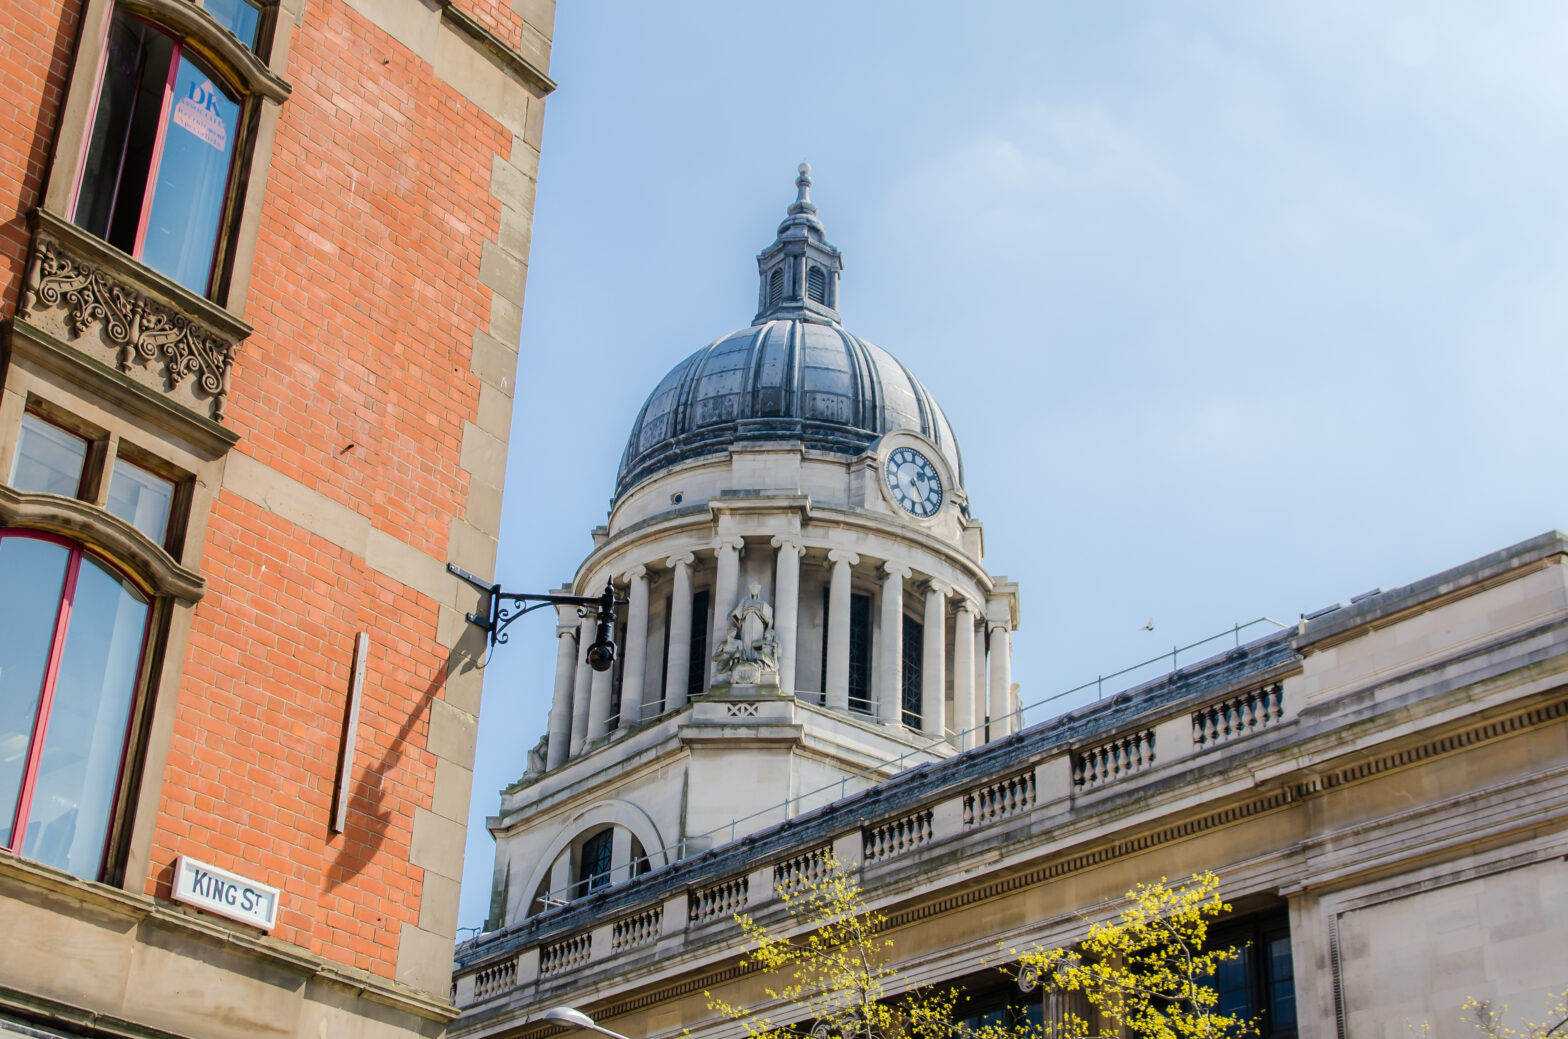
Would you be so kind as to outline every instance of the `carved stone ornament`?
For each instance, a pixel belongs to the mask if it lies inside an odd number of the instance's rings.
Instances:
[[[746,672],[778,672],[778,647],[773,622],[773,608],[760,598],[760,585],[754,583],[749,586],[748,597],[740,602],[731,613],[725,639],[713,656],[717,677],[733,676],[747,664],[756,665]],[[753,684],[757,679],[737,677],[733,680],[738,684]]]
[[[198,411],[209,411],[213,420],[222,421],[237,342],[176,309],[106,266],[85,261],[41,230],[35,237],[18,317],[50,333],[61,333],[90,355],[106,352],[89,348],[94,337],[110,348],[117,369],[146,384],[153,368],[161,368],[161,392],[187,398],[186,403]]]

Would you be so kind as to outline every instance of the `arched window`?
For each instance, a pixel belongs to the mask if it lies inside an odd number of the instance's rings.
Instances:
[[[104,867],[150,620],[150,597],[106,562],[76,543],[26,530],[0,530],[0,657],[0,844],[23,856],[95,880]]]
[[[770,306],[777,305],[783,300],[785,271],[781,267],[775,269],[770,276],[769,281],[768,302]]]
[[[827,279],[825,271],[819,266],[812,265],[808,270],[807,279],[807,286],[808,296],[811,301],[825,305],[827,301]]]

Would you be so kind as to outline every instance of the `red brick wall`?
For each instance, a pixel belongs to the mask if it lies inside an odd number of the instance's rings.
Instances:
[[[4,105],[4,118],[0,120],[0,214],[5,215],[0,227],[0,314],[15,312],[30,237],[25,224],[25,213],[38,205],[72,56],[81,6],[79,0],[31,0],[0,4],[0,96]]]
[[[488,192],[493,156],[509,150],[510,133],[433,77],[430,70],[338,0],[314,0],[295,36],[287,74],[295,91],[283,107],[246,311],[256,331],[243,346],[233,375],[227,423],[243,437],[237,449],[369,518],[375,527],[437,558],[445,558],[448,524],[463,511],[467,479],[458,462],[463,422],[476,412],[479,382],[468,372],[472,334],[488,325],[489,291],[477,285],[482,243],[495,237],[501,209]],[[428,804],[435,765],[425,750],[430,698],[441,696],[444,652],[436,640],[436,603],[366,568],[363,560],[226,491],[215,506],[202,568],[210,589],[198,607],[169,757],[148,890],[166,896],[172,859],[183,851],[284,889],[278,938],[385,977],[393,975],[400,926],[417,919],[422,876],[407,860],[414,807]],[[330,808],[355,632],[372,632],[348,833],[329,836]]]

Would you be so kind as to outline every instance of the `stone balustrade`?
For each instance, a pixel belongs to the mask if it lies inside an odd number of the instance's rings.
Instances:
[[[876,863],[907,853],[931,841],[934,835],[933,823],[934,813],[932,809],[926,809],[866,828],[863,835],[863,858],[866,863]]]
[[[1293,701],[1281,681],[1237,678],[1280,669],[1290,655],[1284,639],[1274,639],[1274,652],[1255,651],[1243,669],[1233,658],[1196,667],[1197,678],[1182,672],[939,763],[923,765],[836,803],[619,884],[508,929],[475,939],[458,949],[457,1002],[465,1009],[526,987],[531,993],[567,973],[613,969],[616,958],[672,955],[691,940],[738,942],[739,928],[706,929],[741,912],[762,920],[787,913],[781,901],[827,876],[830,854],[849,870],[919,870],[927,855],[941,855],[950,841],[1006,841],[1014,828],[1033,826],[1035,813],[1068,820],[1081,802],[1088,807],[1149,782],[1179,781],[1180,770],[1222,754],[1248,755],[1265,733],[1287,739]],[[703,927],[701,940],[689,935]]]

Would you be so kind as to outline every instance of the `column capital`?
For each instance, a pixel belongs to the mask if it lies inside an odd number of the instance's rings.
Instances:
[[[638,579],[643,579],[647,577],[647,569],[645,565],[640,564],[629,569],[621,575],[620,580],[624,583],[629,583]]]
[[[898,577],[902,579],[907,579],[911,577],[913,572],[907,565],[893,561],[889,561],[884,563],[882,568],[888,577]]]
[[[925,593],[929,596],[933,595],[945,598],[953,593],[952,586],[936,578],[930,578],[924,582]]]
[[[957,611],[971,613],[971,623],[973,623],[973,619],[979,612],[979,607],[971,598],[958,592],[955,607]]]
[[[570,624],[562,623],[557,625],[556,633],[558,638],[571,637],[575,637],[578,633],[578,623],[574,622]]]
[[[695,564],[696,558],[693,552],[686,552],[670,556],[665,563],[668,568],[674,568],[680,566],[690,567]]]
[[[792,550],[799,554],[804,554],[805,549],[799,539],[791,536],[779,535],[772,538],[770,542],[771,546],[781,551]]]
[[[834,563],[845,562],[852,566],[859,565],[860,561],[858,554],[846,549],[834,549],[829,552],[827,557],[830,562]]]
[[[717,554],[722,552],[727,549],[732,549],[739,553],[744,547],[744,539],[738,535],[728,535],[730,536],[721,537],[716,540],[713,545],[713,551]]]
[[[992,618],[988,618],[986,624],[987,632],[999,630],[1010,633],[1012,629],[1010,621],[1002,619]]]

